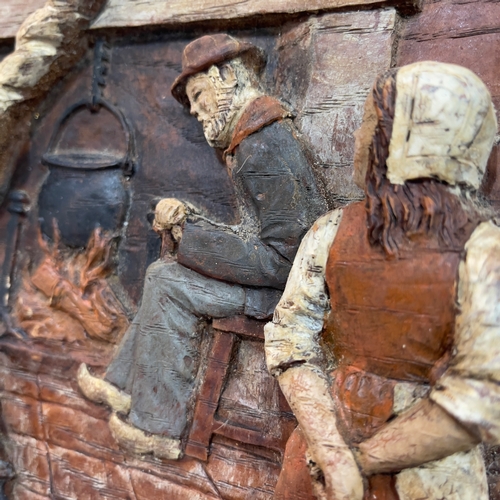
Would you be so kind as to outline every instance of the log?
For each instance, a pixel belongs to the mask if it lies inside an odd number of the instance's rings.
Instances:
[[[92,28],[97,29],[116,27],[123,27],[163,25],[174,25],[219,20],[239,20],[247,18],[261,17],[267,15],[291,15],[305,13],[326,12],[343,8],[353,8],[374,5],[396,5],[400,11],[415,11],[419,4],[419,0],[312,0],[308,2],[301,0],[246,0],[242,1],[228,0],[204,0],[196,2],[191,2],[184,0],[146,0],[139,2],[132,0],[108,0],[105,9],[95,21]],[[38,8],[44,5],[44,0],[3,0],[0,6],[0,39],[14,37],[19,27],[26,17]]]

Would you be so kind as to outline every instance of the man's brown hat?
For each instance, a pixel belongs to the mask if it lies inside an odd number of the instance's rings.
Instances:
[[[265,60],[261,49],[247,42],[241,42],[226,34],[215,34],[201,37],[188,44],[183,51],[182,62],[182,72],[176,79],[171,88],[172,95],[182,104],[189,107],[189,101],[186,94],[186,86],[188,78],[195,74],[204,71],[210,67],[243,55],[250,55],[255,60],[255,64],[258,69],[263,68]]]

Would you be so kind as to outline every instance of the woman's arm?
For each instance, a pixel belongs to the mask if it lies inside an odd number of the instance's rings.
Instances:
[[[381,472],[394,472],[448,456],[457,452],[469,450],[481,441],[498,443],[500,439],[500,229],[491,222],[486,222],[478,226],[465,246],[466,256],[459,269],[458,296],[459,313],[456,319],[453,358],[447,370],[434,386],[429,397],[395,419],[373,436],[359,446],[358,460],[366,474]]]
[[[362,500],[364,491],[363,482],[357,463],[350,448],[344,441],[337,428],[334,404],[330,395],[326,378],[306,365],[288,368],[278,379],[281,388],[299,423],[307,441],[309,453],[324,474],[325,486],[319,500]]]
[[[424,463],[443,458],[460,451],[467,451],[479,443],[480,439],[472,434],[455,419],[439,406],[428,399],[424,399],[391,422],[372,437],[359,445],[359,449],[356,453],[357,460],[366,476],[378,473],[398,472],[403,469],[419,466]]]
[[[282,298],[275,311],[273,322],[265,327],[267,364],[270,370],[277,377],[283,392],[298,420],[308,445],[308,452],[324,474],[325,486],[315,484],[320,499],[354,500],[363,498],[363,481],[351,450],[344,441],[337,428],[334,403],[330,395],[319,338],[329,306],[329,301],[325,283],[324,274],[329,251],[341,219],[342,211],[334,211],[317,220],[304,238],[297,254]]]

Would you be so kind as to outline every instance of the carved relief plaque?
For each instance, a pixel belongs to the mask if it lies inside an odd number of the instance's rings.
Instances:
[[[0,474],[8,498],[280,499],[347,498],[404,498],[404,487],[417,479],[391,469],[364,463],[366,449],[386,422],[429,395],[431,386],[448,370],[457,273],[463,273],[458,254],[477,251],[476,232],[494,216],[472,211],[451,230],[436,233],[406,249],[398,232],[384,241],[384,214],[374,195],[353,182],[353,165],[360,161],[353,132],[364,122],[358,141],[375,136],[365,128],[374,116],[403,105],[404,85],[396,88],[394,66],[432,57],[410,47],[420,26],[426,26],[434,4],[424,4],[422,14],[414,3],[330,2],[248,2],[243,5],[202,4],[189,7],[183,2],[147,2],[141,6],[117,0],[103,6],[50,2],[21,28],[17,49],[0,61],[0,119],[12,127],[12,140],[0,133],[0,189],[6,195],[0,214],[1,309],[0,376],[3,432]],[[387,300],[386,310],[396,295],[407,313],[416,294],[393,291],[400,277],[431,282],[414,317],[400,317],[407,330],[409,362],[371,366],[363,346],[369,345],[374,358],[383,358],[391,340],[341,337],[359,298]],[[322,248],[306,266],[311,297],[318,276],[326,283],[321,310],[312,305],[304,320],[309,326],[315,315],[323,335],[309,346],[307,336],[276,338],[277,349],[306,352],[304,360],[273,354],[271,329],[292,310],[300,311],[302,295],[292,292],[298,279],[294,273],[282,298],[300,244],[312,226],[318,229],[318,241],[336,241],[336,251]],[[301,388],[312,398],[319,385],[293,375],[311,367],[342,414],[338,425],[353,461],[337,487],[304,417],[316,417],[295,403]],[[444,410],[473,441],[493,443],[444,403],[445,389],[431,401]],[[489,147],[483,145],[485,177],[481,192],[493,202],[497,199],[495,149],[486,167]],[[366,199],[371,209],[373,232],[382,235],[376,251],[364,240]],[[438,307],[443,332],[421,339],[433,307]],[[21,15],[10,1],[0,35],[8,38]],[[352,326],[370,334],[378,313],[371,310]],[[380,101],[369,112],[363,107],[377,77]],[[423,268],[393,256],[400,252],[426,260]],[[375,134],[384,148],[402,127],[400,120],[385,138]],[[496,77],[482,78],[497,104]],[[368,267],[344,265],[360,251]],[[477,498],[488,498],[484,472]],[[435,200],[433,183],[419,200]],[[495,476],[489,474],[490,498],[495,498]],[[462,215],[452,196],[442,202]],[[366,275],[379,284],[370,296]],[[326,315],[327,308],[342,310],[337,319]],[[434,266],[442,272],[438,285],[432,279]],[[476,470],[484,466],[476,448]],[[418,476],[427,488],[435,480]],[[327,418],[315,430],[328,428]],[[33,2],[26,15],[40,6]]]

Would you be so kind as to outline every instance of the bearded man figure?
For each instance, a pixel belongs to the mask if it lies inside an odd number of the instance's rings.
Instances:
[[[182,455],[181,441],[186,435],[200,361],[201,332],[206,320],[244,314],[261,320],[270,316],[282,292],[294,257],[303,236],[312,223],[327,208],[318,190],[303,146],[298,142],[288,111],[278,100],[263,93],[259,85],[259,76],[265,64],[261,49],[223,34],[198,38],[186,47],[183,54],[183,70],[172,86],[172,95],[202,123],[205,136],[210,146],[224,150],[224,157],[239,200],[240,224],[229,226],[209,220],[188,204],[176,199],[162,199],[156,208],[154,229],[162,234],[167,247],[170,239],[175,245],[147,270],[141,306],[105,375],[104,380],[91,375],[84,364],[80,368],[78,378],[80,388],[89,399],[107,404],[115,411],[110,420],[111,429],[119,444],[136,453],[153,453],[159,457],[175,459]],[[118,413],[127,414],[127,422],[118,417]]]
[[[392,70],[378,78],[366,102],[363,123],[356,135],[355,181],[365,189],[366,200],[322,216],[304,238],[272,322],[265,328],[267,364],[279,383],[300,425],[288,444],[285,462],[276,491],[276,500],[312,498],[305,454],[307,449],[316,497],[323,500],[393,500],[488,499],[488,488],[479,442],[500,443],[500,230],[476,198],[497,129],[495,113],[488,90],[472,72],[459,66],[430,62],[422,62]]]

